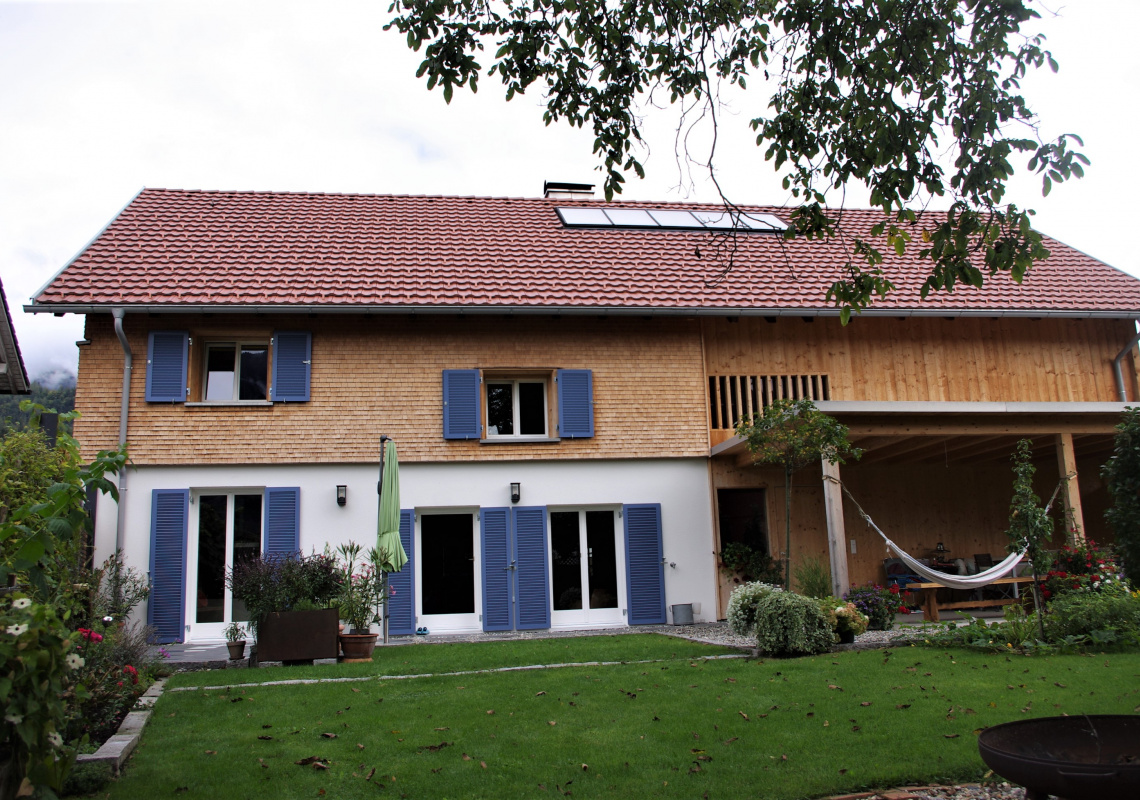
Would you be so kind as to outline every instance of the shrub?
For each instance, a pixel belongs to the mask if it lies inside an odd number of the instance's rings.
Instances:
[[[831,574],[829,565],[816,557],[810,557],[805,559],[794,570],[795,580],[799,594],[809,597],[818,598],[824,598],[831,595]]]
[[[149,656],[148,637],[154,630],[141,623],[128,625],[110,621],[106,623],[96,623],[91,627],[78,630],[78,654],[84,659],[76,675],[87,689],[86,696],[70,706],[66,733],[69,740],[87,736],[94,742],[102,742],[116,731],[119,724],[151,682],[157,665]]]
[[[68,710],[67,705],[84,687],[76,685],[77,671],[84,661],[75,652],[73,638],[50,606],[34,603],[26,596],[0,600],[0,707],[4,716],[0,723],[0,753],[8,754],[11,764],[0,763],[0,776],[7,776],[7,785],[0,785],[0,797],[15,797],[25,781],[28,787],[48,787],[57,792],[61,790],[64,777],[74,762],[77,749],[66,744],[63,735]]]
[[[763,550],[744,543],[732,542],[723,546],[721,553],[721,568],[727,575],[738,575],[744,581],[775,583],[782,581],[783,575],[782,566]]]
[[[1067,593],[1055,598],[1050,605],[1048,620],[1050,633],[1057,638],[1087,635],[1097,638],[1096,633],[1110,632],[1116,640],[1140,636],[1140,601],[1122,589],[1112,591]]]
[[[76,764],[66,778],[63,785],[63,796],[87,796],[102,790],[111,779],[111,765],[105,762],[85,762]]]
[[[760,582],[749,582],[741,585],[734,590],[730,598],[727,610],[727,618],[730,629],[739,636],[750,636],[754,632],[756,617],[756,606],[760,599],[770,593],[783,591],[780,587]]]
[[[828,651],[837,639],[831,623],[820,608],[816,600],[788,592],[768,592],[757,601],[755,628],[758,648],[761,654],[776,657],[790,657],[816,654]]]
[[[1140,408],[1132,407],[1125,410],[1123,421],[1117,426],[1113,455],[1103,467],[1102,472],[1113,500],[1112,507],[1106,511],[1105,516],[1113,530],[1122,556],[1122,565],[1133,587],[1140,590]]]
[[[327,607],[340,591],[340,586],[335,558],[327,552],[308,556],[293,556],[271,555],[239,561],[226,576],[226,582],[235,600],[244,601],[250,615],[250,628],[256,634],[260,621],[269,613]]]
[[[1053,554],[1050,568],[1039,585],[1044,599],[1049,600],[1063,594],[1075,592],[1120,592],[1125,587],[1113,549],[1098,547],[1093,540],[1074,546],[1066,546]]]
[[[893,628],[895,614],[906,611],[899,598],[897,585],[887,589],[876,584],[869,583],[865,586],[853,587],[843,598],[851,603],[863,614],[868,617],[870,629],[886,631]]]

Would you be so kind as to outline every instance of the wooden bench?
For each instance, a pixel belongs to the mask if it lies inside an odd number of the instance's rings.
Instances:
[[[986,599],[973,599],[966,601],[939,603],[937,599],[937,591],[940,589],[955,588],[932,582],[912,583],[906,585],[908,591],[921,591],[923,596],[922,606],[924,615],[924,621],[935,622],[940,620],[939,609],[953,609],[1009,605],[1020,602],[1017,591],[1019,586],[1032,583],[1032,576],[1010,577],[997,579],[979,588],[1004,585],[1013,585],[1015,596],[1010,598]]]

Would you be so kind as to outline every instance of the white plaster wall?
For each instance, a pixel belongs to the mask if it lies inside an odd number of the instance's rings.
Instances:
[[[401,507],[420,510],[510,506],[509,483],[521,482],[521,506],[619,505],[633,503],[661,503],[664,558],[676,566],[665,567],[666,607],[679,603],[699,603],[698,621],[716,620],[716,581],[707,459],[633,460],[407,464],[400,467]],[[151,490],[158,489],[220,489],[300,486],[301,548],[306,552],[353,540],[366,544],[375,538],[376,526],[378,466],[372,465],[145,467],[131,470],[125,502],[126,524],[125,562],[146,574],[149,568]],[[115,503],[103,496],[97,512],[96,557],[102,559],[113,553],[115,540]],[[335,488],[340,483],[348,486],[347,506],[336,505]]]

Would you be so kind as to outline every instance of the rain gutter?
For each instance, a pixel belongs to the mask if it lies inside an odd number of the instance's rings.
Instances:
[[[1123,358],[1140,342],[1140,332],[1138,332],[1116,356],[1113,361],[1113,365],[1119,398],[1121,402],[1128,402],[1127,393],[1123,374],[1122,365]]]
[[[114,329],[124,353],[123,386],[122,386],[118,441],[120,448],[126,443],[129,411],[129,396],[133,364],[133,354],[123,328],[125,309],[115,307],[112,311],[114,319]],[[125,541],[125,517],[123,510],[126,499],[128,472],[125,464],[119,476],[118,485],[119,498],[116,507],[116,552],[123,549]]]

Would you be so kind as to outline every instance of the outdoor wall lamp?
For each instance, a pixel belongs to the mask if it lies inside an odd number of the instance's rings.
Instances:
[[[345,506],[347,501],[347,489],[346,485],[337,485],[336,490],[336,501],[339,506]]]
[[[513,482],[510,484],[511,502],[512,504],[516,504],[520,501],[521,493],[521,483],[517,482]]]

